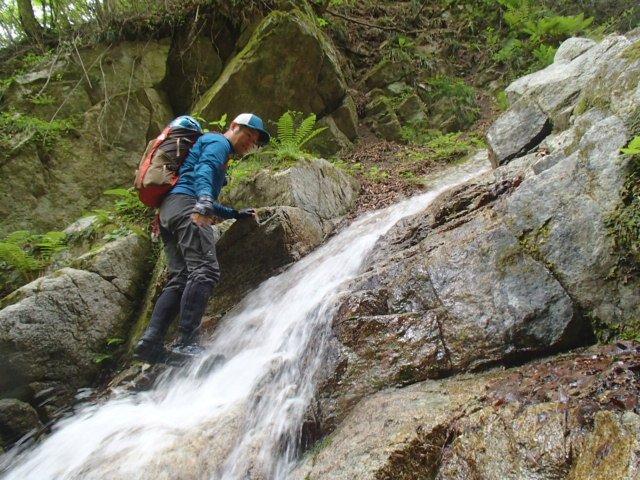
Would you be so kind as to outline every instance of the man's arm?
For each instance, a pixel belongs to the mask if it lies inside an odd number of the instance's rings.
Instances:
[[[202,215],[209,216],[214,215],[225,219],[234,218],[238,218],[238,211],[234,209],[219,203],[213,197],[213,184],[222,183],[224,172],[223,166],[227,159],[227,148],[220,142],[212,142],[204,147],[200,157],[194,168],[194,185],[198,201],[194,208],[194,212]]]

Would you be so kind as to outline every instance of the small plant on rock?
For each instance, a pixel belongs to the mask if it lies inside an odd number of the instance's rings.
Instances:
[[[277,123],[277,136],[272,138],[270,143],[265,152],[274,156],[278,161],[289,160],[295,160],[309,155],[309,152],[303,149],[304,145],[314,138],[327,127],[315,128],[316,122],[316,114],[311,114],[302,120],[302,113],[298,112],[286,111],[279,119]]]

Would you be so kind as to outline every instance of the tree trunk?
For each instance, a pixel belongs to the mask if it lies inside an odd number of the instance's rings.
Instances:
[[[20,23],[24,32],[30,40],[34,41],[40,45],[42,45],[43,32],[43,28],[38,22],[35,16],[31,2],[31,0],[17,0]]]

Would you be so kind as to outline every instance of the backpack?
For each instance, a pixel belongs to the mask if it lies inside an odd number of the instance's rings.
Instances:
[[[134,184],[142,203],[150,207],[158,208],[167,193],[174,187],[178,180],[178,173],[191,148],[203,133],[199,123],[190,116],[181,116],[172,121],[157,138],[149,142],[147,146],[137,169]]]

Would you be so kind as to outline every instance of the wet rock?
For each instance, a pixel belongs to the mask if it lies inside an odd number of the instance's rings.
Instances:
[[[442,458],[442,465],[436,477],[437,480],[461,480],[475,477],[494,480],[513,480],[525,478],[556,479],[565,479],[570,465],[571,451],[580,434],[576,418],[569,416],[565,406],[559,403],[545,403],[520,409],[516,403],[499,408],[489,407],[481,410],[458,422],[455,427],[459,433]]]
[[[569,474],[568,480],[628,480],[637,479],[640,475],[640,418],[636,413],[628,412],[621,415],[606,411],[596,413],[594,429],[586,438],[580,452],[579,458]]]
[[[128,321],[136,305],[136,301],[126,295],[138,288],[144,277],[144,270],[137,270],[142,260],[129,258],[129,265],[113,272],[115,276],[107,280],[96,273],[77,269],[65,268],[31,283],[17,290],[3,301],[4,307],[0,312],[0,367],[5,374],[0,380],[0,393],[22,399],[29,398],[32,384],[36,382],[55,382],[67,385],[72,388],[86,385],[93,380],[100,367],[95,361],[96,355],[104,352],[108,338],[124,338],[129,326]]]
[[[376,478],[390,480],[432,478],[436,471],[441,452],[449,437],[448,428],[460,409],[473,403],[473,398],[482,394],[489,379],[479,376],[470,378],[423,382],[406,388],[386,390],[361,401],[332,435],[318,442],[305,456],[291,475],[292,480],[317,480],[326,479],[339,480]]]
[[[288,12],[274,11],[262,21],[243,50],[229,62],[216,82],[196,103],[192,109],[202,117],[216,119],[226,112],[230,118],[249,109],[262,116],[263,120],[277,120],[287,109],[324,116],[339,107],[346,94],[346,84],[337,58],[337,54],[313,21],[303,13],[294,9]]]
[[[358,191],[357,183],[350,177],[325,160],[318,159],[300,161],[290,168],[279,172],[272,173],[265,171],[259,172],[255,177],[234,187],[224,194],[224,199],[229,203],[239,208],[243,207],[292,206],[300,208],[316,216],[323,221],[338,217],[348,212],[355,202]]]
[[[320,440],[308,450],[290,476],[296,480],[367,478],[402,480],[430,478],[441,480],[465,480],[471,478],[494,480],[533,478],[540,480],[636,478],[637,474],[638,416],[634,412],[639,385],[636,380],[638,343],[626,342],[616,346],[598,347],[510,369],[422,382],[405,388],[384,390],[361,400],[332,434]]]
[[[523,155],[539,144],[551,131],[552,126],[547,115],[534,103],[525,100],[521,100],[515,104],[506,112],[499,117],[489,129],[487,133],[487,140],[489,147],[491,164],[495,168],[508,162],[512,159]]]
[[[317,217],[300,208],[283,206],[258,209],[260,224],[252,220],[237,221],[222,236],[217,244],[218,259],[221,271],[221,279],[211,300],[207,311],[217,317],[234,305],[250,290],[282,268],[298,260],[321,242],[324,237],[322,226]]]
[[[639,75],[629,76],[616,66],[625,62],[629,71],[634,72],[637,64],[621,55],[611,60],[614,70],[609,88],[610,109],[589,108],[572,119],[570,127],[549,137],[537,152],[522,156],[445,193],[419,213],[400,222],[378,241],[357,279],[351,283],[332,324],[333,337],[329,363],[318,389],[318,428],[329,433],[360,399],[386,386],[401,385],[539,356],[593,341],[592,323],[616,331],[634,331],[633,321],[640,306],[638,275],[623,273],[617,268],[619,257],[607,221],[620,203],[628,174],[629,159],[618,152],[631,138],[629,126],[640,103],[633,95],[622,95],[637,89]],[[533,97],[527,97],[515,107],[535,104]],[[527,122],[511,125],[511,129],[530,128]],[[617,37],[607,40],[611,49],[617,48]],[[604,74],[606,62],[599,67]]]
[[[27,403],[14,399],[0,399],[0,446],[4,445],[5,448],[9,448],[17,441],[26,435],[42,428],[42,424],[39,419],[36,411]]]

